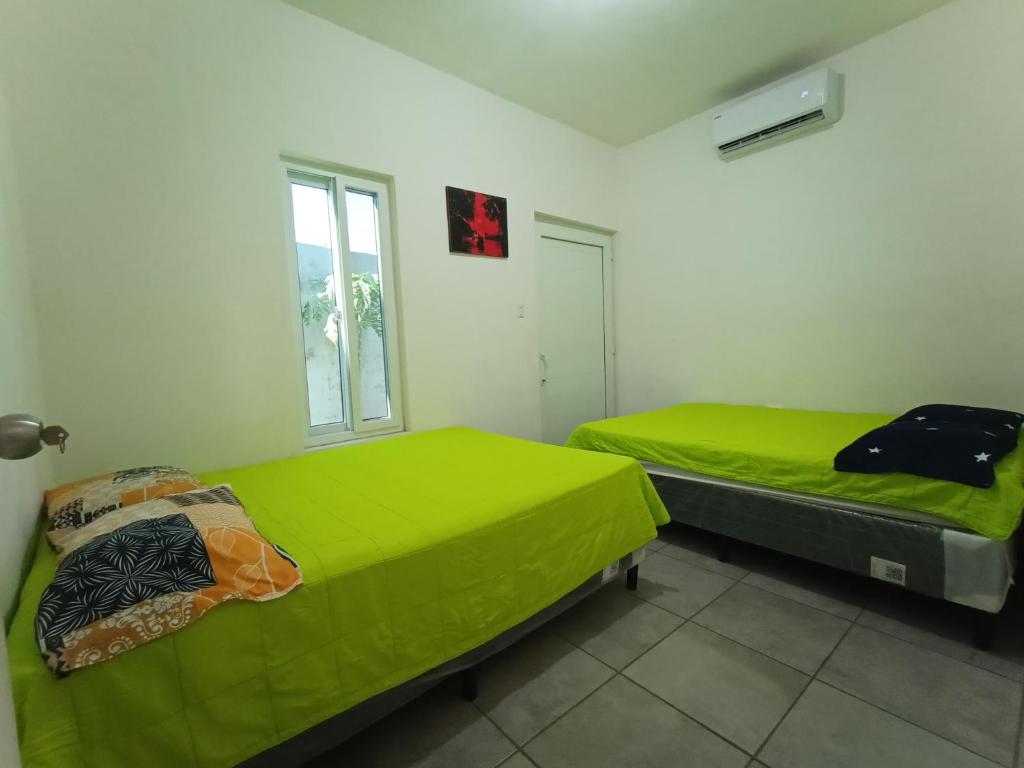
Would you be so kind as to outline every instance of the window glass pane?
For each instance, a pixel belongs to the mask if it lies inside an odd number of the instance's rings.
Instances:
[[[376,195],[359,191],[346,190],[346,205],[349,243],[351,252],[377,255],[379,252],[376,207]]]
[[[386,346],[384,336],[379,247],[379,225],[377,213],[377,198],[375,194],[346,189],[345,201],[348,234],[352,265],[352,289],[356,320],[361,379],[360,384],[362,419],[368,421],[390,417]]]
[[[310,424],[316,426],[345,422],[344,380],[341,353],[344,341],[339,324],[341,318],[335,295],[335,281],[337,256],[333,248],[332,200],[328,188],[293,182],[291,186],[296,241]]]

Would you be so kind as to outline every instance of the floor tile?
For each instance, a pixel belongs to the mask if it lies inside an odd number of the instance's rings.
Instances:
[[[659,538],[652,541],[645,545],[648,554],[658,551],[665,545],[665,542]]]
[[[995,674],[861,626],[854,626],[819,673],[820,679],[1003,765],[1011,765],[1016,744],[1021,691],[1021,684]]]
[[[521,753],[517,753],[501,764],[500,768],[535,768],[535,764]]]
[[[762,750],[759,758],[772,768],[862,768],[870,766],[897,766],[904,768],[994,768],[995,764],[948,741],[824,684],[814,681]]]
[[[690,622],[680,628],[627,668],[624,674],[747,751],[752,753],[758,748],[803,689],[808,679],[806,675]]]
[[[617,676],[526,746],[525,750],[540,768],[659,768],[663,766],[699,766],[703,768],[743,768],[748,761],[746,755],[628,680]]]
[[[715,538],[705,531],[681,525],[674,525],[663,532],[662,539],[664,545],[660,553],[667,556],[682,560],[733,579],[742,579],[749,571],[738,563],[719,561]]]
[[[478,768],[495,768],[515,752],[515,746],[473,705],[462,700],[451,686],[440,686],[310,764],[306,768],[344,768],[357,765],[361,768]]]
[[[689,617],[696,613],[734,584],[734,580],[658,553],[654,553],[646,558],[640,566],[638,596],[658,606],[684,617]]]
[[[518,744],[523,744],[615,674],[609,667],[548,631],[542,630],[525,638],[512,647],[484,663],[479,672],[480,695],[476,703],[496,724]]]
[[[561,636],[612,667],[622,669],[681,624],[683,619],[636,597],[617,584],[606,587],[568,611],[553,623],[553,630]]]
[[[879,585],[878,594],[869,601],[859,623],[927,648],[1019,681],[1024,681],[1024,611],[1020,610],[1021,606],[1010,603],[998,619],[995,647],[990,651],[983,651],[973,647],[971,611],[964,607]]]
[[[868,591],[863,579],[836,569],[787,556],[778,554],[762,563],[743,579],[745,583],[849,620],[857,619]]]
[[[693,621],[809,674],[813,675],[844,634],[851,622],[763,590],[741,583],[731,589],[695,616]]]

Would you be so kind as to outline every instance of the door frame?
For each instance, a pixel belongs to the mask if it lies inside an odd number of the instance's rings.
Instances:
[[[617,415],[616,402],[615,375],[614,294],[613,292],[614,266],[613,239],[611,234],[594,230],[536,219],[535,224],[535,238],[538,259],[537,276],[538,281],[541,274],[540,261],[543,257],[543,240],[550,239],[602,248],[602,276],[603,288],[605,371],[605,395],[606,419]],[[538,366],[539,364],[541,326],[544,309],[537,301],[540,314],[538,325]],[[543,408],[540,415],[543,419]],[[538,383],[540,378],[538,370]]]

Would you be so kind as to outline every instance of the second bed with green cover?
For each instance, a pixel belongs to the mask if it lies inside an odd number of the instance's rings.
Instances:
[[[826,412],[718,404],[686,404],[580,425],[569,438],[568,446],[626,456],[691,472],[781,489],[871,503],[928,514],[996,540],[1007,540],[1018,527],[1024,507],[1024,442],[996,465],[996,482],[990,489],[901,473],[867,474],[834,471],[833,462],[836,453],[862,435],[891,421],[894,416],[885,414]]]
[[[33,629],[36,606],[55,569],[55,557],[41,540],[6,640],[24,768],[223,767],[237,764],[357,704],[478,647],[560,599],[598,571],[653,539],[668,516],[643,468],[634,460],[532,443],[461,428],[431,431],[200,476],[208,484],[230,483],[260,531],[291,554],[303,569],[304,584],[283,598],[265,603],[234,601],[215,609],[191,626],[104,663],[55,679],[40,658]]]

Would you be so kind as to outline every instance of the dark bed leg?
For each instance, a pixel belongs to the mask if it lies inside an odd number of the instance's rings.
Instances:
[[[715,547],[718,561],[725,563],[731,562],[731,540],[727,537],[716,533],[715,538]]]
[[[991,650],[994,640],[997,615],[980,610],[975,610],[973,617],[973,643],[975,647],[981,650]]]
[[[463,670],[460,673],[461,696],[465,701],[472,702],[476,700],[478,696],[478,680],[477,667],[473,666]]]
[[[639,564],[636,564],[629,568],[626,575],[627,576],[626,583],[627,590],[634,591],[638,590]]]

